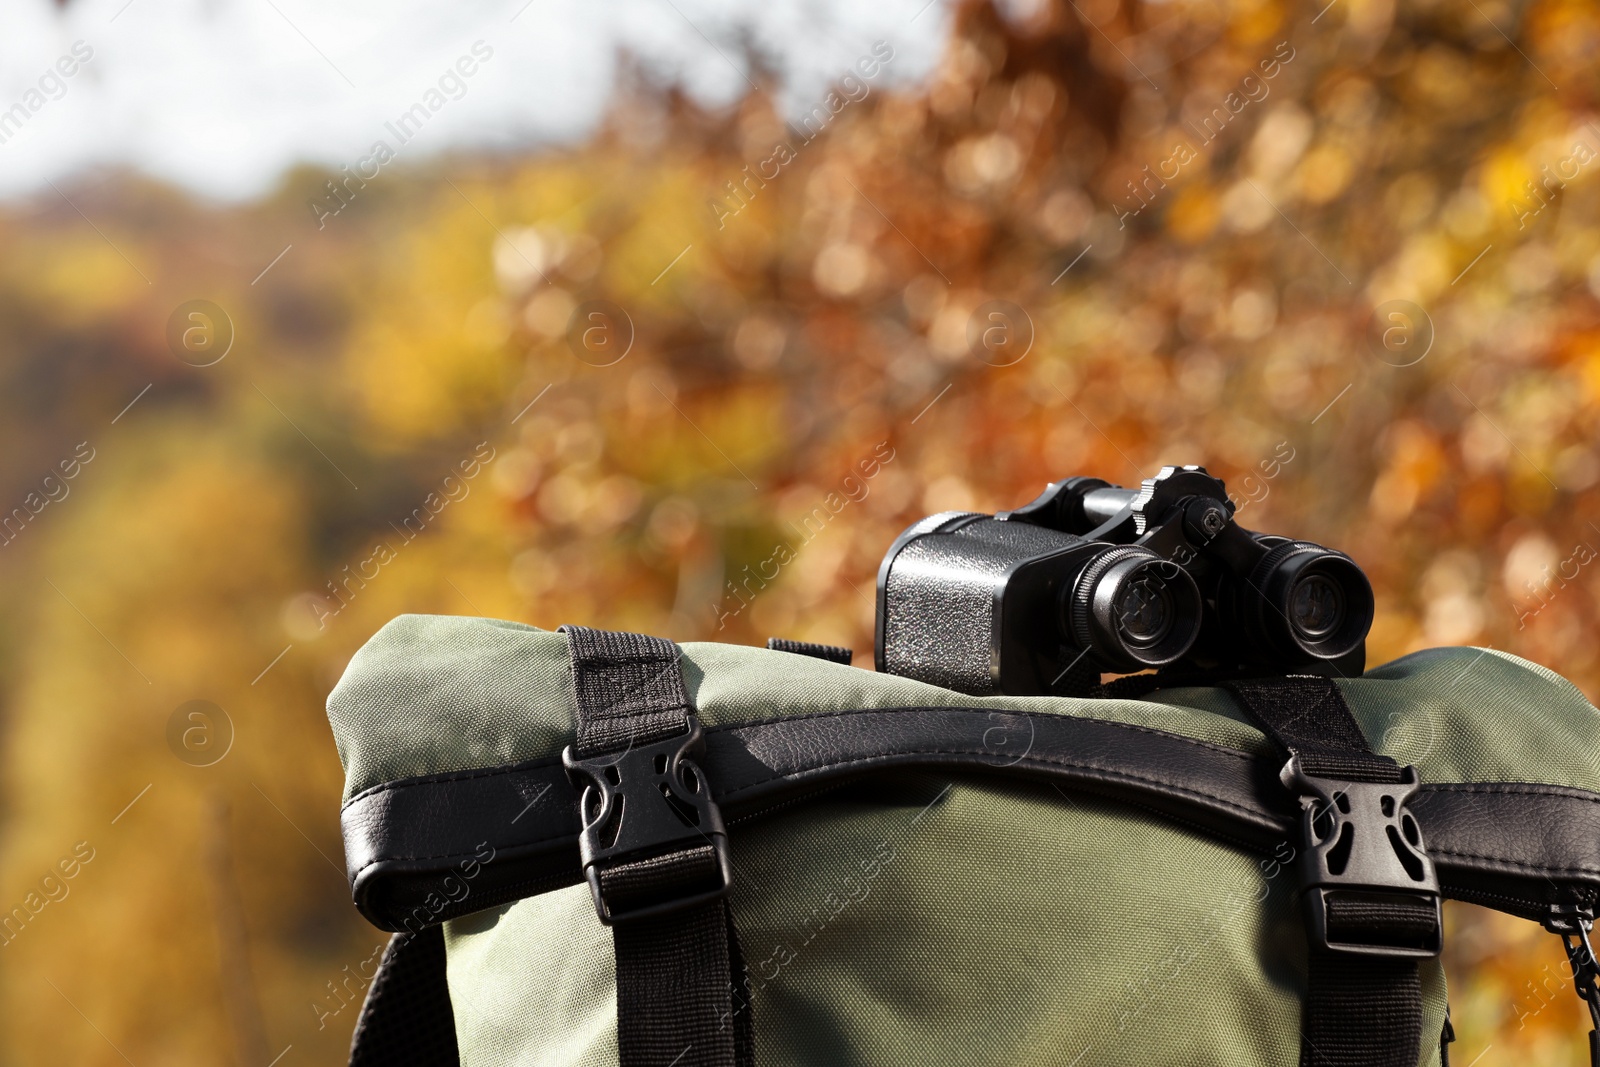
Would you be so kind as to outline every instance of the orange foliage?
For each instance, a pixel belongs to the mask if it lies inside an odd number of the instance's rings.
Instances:
[[[51,196],[0,214],[5,508],[88,439],[98,458],[0,554],[12,610],[0,627],[7,719],[0,905],[10,906],[81,840],[97,857],[6,949],[0,989],[8,1018],[0,1058],[20,1062],[265,1062],[292,1043],[294,1062],[340,1062],[354,1015],[336,989],[378,939],[351,911],[337,859],[338,768],[319,704],[352,651],[392,614],[427,610],[638,629],[676,638],[758,642],[772,634],[851,645],[870,662],[873,576],[884,548],[913,519],[943,508],[1005,509],[1074,472],[1132,482],[1166,463],[1199,462],[1251,494],[1245,524],[1347,549],[1372,575],[1380,601],[1371,662],[1439,643],[1486,643],[1537,660],[1600,692],[1597,579],[1551,580],[1576,545],[1599,544],[1600,166],[1539,184],[1592,145],[1600,16],[1591,4],[1474,5],[1121,3],[1043,3],[1006,17],[979,3],[958,8],[945,57],[926,84],[893,88],[883,68],[811,127],[787,123],[764,91],[713,114],[635,75],[592,140],[569,150],[390,169],[321,232],[304,206],[325,176],[299,172],[263,204],[216,210],[122,175],[67,189],[82,214]],[[1554,938],[1464,906],[1452,911],[1451,975],[1461,1062],[1581,1062],[1582,1012],[1563,982]],[[195,297],[217,302],[238,332],[228,356],[208,368],[173,358],[167,316]],[[232,749],[207,767],[176,759],[167,732],[175,707],[213,700],[232,722]],[[456,496],[411,537],[405,522],[433,493]],[[457,491],[443,481],[483,445],[492,457]],[[773,578],[770,564],[780,543],[796,549]]]

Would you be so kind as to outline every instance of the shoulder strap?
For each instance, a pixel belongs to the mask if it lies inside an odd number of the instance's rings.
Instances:
[[[562,757],[579,796],[581,857],[600,920],[612,926],[615,946],[620,1067],[752,1067],[753,1035],[748,1001],[734,995],[746,982],[726,893],[731,879],[725,831],[709,783],[695,761],[703,748],[703,735],[684,686],[678,646],[664,639],[567,626],[578,711],[577,740]]]
[[[424,1067],[460,1067],[452,1007],[447,986],[443,929],[435,925],[416,932],[396,932],[385,949],[366,996],[353,1033],[349,1061],[351,1067],[388,1067],[399,1062]]]
[[[1301,873],[1308,931],[1308,985],[1303,1024],[1300,1067],[1414,1067],[1419,1057],[1422,1014],[1419,961],[1439,954],[1441,936],[1438,883],[1415,821],[1405,806],[1418,787],[1416,772],[1372,751],[1333,680],[1310,676],[1224,683],[1248,714],[1288,758],[1283,783],[1302,799]]]

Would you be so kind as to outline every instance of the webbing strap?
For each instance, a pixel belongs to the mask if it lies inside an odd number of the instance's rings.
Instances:
[[[778,651],[817,658],[847,666],[851,665],[853,657],[853,650],[845,647],[769,636],[766,646],[769,650]]]
[[[731,914],[725,899],[658,917],[613,926],[616,957],[619,1067],[750,1067],[753,1063],[752,1019],[747,1000],[735,1001],[732,993],[735,975],[743,989],[744,969]]]
[[[1314,952],[1309,960],[1308,999],[1303,1019],[1300,1067],[1417,1067],[1420,1050],[1422,1003],[1418,963],[1413,960],[1389,960]]]
[[[1327,944],[1379,946],[1422,944],[1438,937],[1438,906],[1414,895],[1336,891],[1322,895],[1325,929],[1309,938],[1307,996],[1303,1017],[1300,1067],[1415,1067],[1420,1055],[1422,1004],[1419,960],[1331,950]],[[1224,682],[1246,712],[1284,754],[1295,758],[1303,775],[1334,783],[1398,784],[1405,780],[1404,770],[1391,759],[1374,753],[1334,681],[1322,676]],[[1308,852],[1313,842],[1300,842]]]
[[[1401,769],[1392,759],[1373,753],[1335,683],[1330,678],[1311,676],[1290,677],[1227,682],[1223,685],[1236,696],[1244,709],[1285,754],[1299,755],[1303,771],[1314,776],[1339,780],[1373,782],[1399,782]]]
[[[579,712],[575,751],[581,758],[616,751],[685,733],[692,708],[686,694],[679,662],[680,651],[674,643],[661,638],[564,625],[571,651],[572,667]]]
[[[735,988],[747,984],[730,910],[725,895],[663,912],[652,905],[698,897],[726,883],[726,869],[710,839],[702,835],[688,845],[598,863],[593,885],[608,914],[619,916],[612,926],[616,960],[619,1067],[749,1067],[753,1066],[753,1039],[749,1003],[735,1000]],[[673,642],[645,636],[566,626],[579,714],[575,756],[592,761],[616,753],[626,783],[624,756],[643,747],[689,734],[697,728],[682,676],[679,650]],[[631,816],[625,804],[616,817],[624,821]]]

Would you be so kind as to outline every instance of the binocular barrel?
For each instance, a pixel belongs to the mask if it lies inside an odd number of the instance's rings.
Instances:
[[[1198,587],[1184,569],[1148,550],[1132,546],[1105,548],[1086,565],[1074,588],[1061,598],[1072,644],[1093,654],[1098,662],[1113,670],[1134,671],[1165,666],[1183,657],[1199,636],[1203,605]]]
[[[1138,496],[1138,491],[1114,486],[1105,486],[1098,488],[1091,488],[1082,493],[1080,507],[1091,526],[1097,526],[1110,521],[1132,504]]]
[[[1346,555],[1313,543],[1248,531],[1236,525],[1224,485],[1198,467],[1169,467],[1136,490],[1081,476],[1055,483],[1028,505],[996,516],[957,511],[924,519],[904,532],[885,556],[878,579],[877,662],[879,669],[970,693],[1032,694],[1079,690],[1103,671],[1127,673],[1187,662],[1197,666],[1320,670],[1359,674],[1374,613],[1374,594],[1362,570]]]
[[[1198,586],[1185,570],[1144,547],[1107,545],[1031,524],[1008,522],[977,513],[949,513],[928,518],[908,529],[891,548],[880,569],[877,650],[878,669],[973,694],[1046,694],[1068,673],[1133,672],[1174,663],[1188,651],[1200,633],[1203,604]]]

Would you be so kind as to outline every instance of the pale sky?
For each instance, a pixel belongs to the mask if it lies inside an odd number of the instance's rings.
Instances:
[[[949,21],[945,0],[749,0],[457,0],[451,4],[394,0],[71,0],[64,12],[50,0],[0,0],[0,198],[27,195],[101,164],[128,165],[210,197],[234,201],[262,194],[296,161],[354,166],[381,137],[405,160],[452,148],[509,148],[581,138],[599,118],[611,89],[619,46],[645,58],[706,103],[728,102],[746,87],[740,41],[749,41],[783,71],[785,105],[798,112],[817,102],[880,39],[891,42],[896,54],[876,84],[904,84],[924,77],[938,56]],[[403,149],[384,126],[441,85],[445,102]]]

